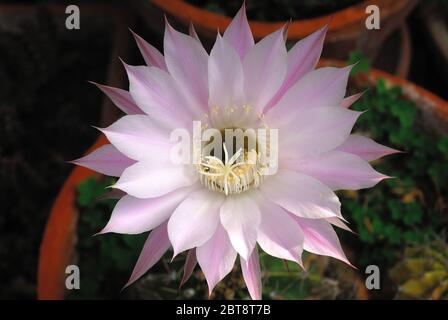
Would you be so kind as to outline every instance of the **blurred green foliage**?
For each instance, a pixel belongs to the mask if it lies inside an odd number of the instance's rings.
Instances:
[[[401,299],[428,299],[435,300],[448,299],[448,245],[441,239],[437,239],[433,241],[422,245],[409,247],[405,250],[402,258],[389,272],[389,276],[398,286],[396,298]]]

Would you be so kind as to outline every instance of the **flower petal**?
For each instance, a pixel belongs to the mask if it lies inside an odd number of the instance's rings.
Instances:
[[[280,159],[294,155],[295,157],[313,155],[329,151],[334,149],[343,143],[349,135],[357,119],[363,113],[337,107],[321,107],[304,110],[296,117],[285,118],[283,123],[273,121],[269,122],[270,118],[266,114],[266,121],[270,124],[270,128],[279,128],[279,143]],[[284,150],[294,150],[294,153],[288,152]],[[276,111],[275,107],[272,111]]]
[[[299,117],[303,110],[319,107],[339,106],[344,98],[349,74],[351,70],[352,66],[342,68],[327,67],[317,69],[308,73],[301,78],[285,93],[276,106],[269,111],[270,117],[279,121],[283,121],[291,118]]]
[[[174,79],[165,71],[154,67],[124,65],[127,71],[130,85],[129,90],[133,99],[138,106],[155,121],[168,128],[172,128],[187,127],[191,126],[191,122],[195,115],[202,114],[199,108],[183,94],[181,89]]]
[[[283,32],[283,28],[267,36],[260,41],[248,52],[243,61],[244,81],[244,85],[247,104],[251,106],[256,114],[262,111],[280,87],[284,80],[287,69],[287,53],[283,39]]]
[[[288,90],[303,76],[314,69],[321,55],[324,39],[329,26],[325,26],[303,39],[299,41],[288,51],[287,58],[287,73],[282,85],[265,109],[266,112],[275,105]]]
[[[182,187],[190,186],[197,181],[197,176],[193,168],[188,165],[178,165],[154,166],[154,163],[145,161],[141,161],[125,169],[117,183],[112,187],[122,190],[131,195],[137,198],[150,198],[159,197]]]
[[[382,145],[377,143],[371,139],[360,135],[352,134],[339,146],[335,149],[337,150],[353,154],[358,156],[363,159],[367,161],[372,161],[380,158],[384,156],[401,152],[401,151]]]
[[[243,277],[250,295],[253,300],[261,300],[262,296],[262,292],[261,273],[258,253],[255,247],[248,259],[240,257],[240,261]]]
[[[254,46],[254,40],[247,20],[245,8],[245,4],[244,3],[225,31],[223,36],[233,47],[238,54],[242,62],[247,52]]]
[[[361,98],[364,93],[365,92],[361,92],[350,96],[343,99],[340,105],[340,106],[344,108],[348,108],[357,101]]]
[[[184,266],[183,274],[181,282],[179,287],[182,287],[188,280],[191,276],[197,263],[196,249],[194,248],[190,250],[189,249]]]
[[[303,161],[297,161],[289,168],[313,177],[317,179],[334,190],[346,189],[351,190],[357,190],[372,187],[382,180],[388,177],[374,170],[366,161],[355,155],[349,153],[338,151],[330,151],[308,159]]]
[[[111,144],[107,144],[100,147],[91,153],[86,156],[76,160],[71,161],[71,163],[85,167],[103,174],[105,175],[119,177],[126,168],[136,163],[121,153]]]
[[[213,107],[215,106],[226,107],[241,106],[244,102],[244,94],[243,92],[244,82],[242,65],[240,59],[235,51],[227,41],[218,35],[214,46],[211,51],[208,63],[209,98],[209,106]]]
[[[218,226],[213,236],[204,244],[196,249],[198,262],[206,278],[210,294],[217,283],[223,279],[228,273],[230,273],[234,265],[237,254],[231,244],[228,235],[220,223]]]
[[[219,208],[224,200],[224,196],[217,192],[213,192],[206,189],[202,189],[191,194],[178,206],[172,215],[168,223],[168,234],[174,250],[174,256],[185,250],[200,246],[207,242],[213,235],[219,223]]]
[[[351,265],[344,253],[342,249],[338,238],[330,223],[322,219],[306,219],[294,216],[293,217],[303,230],[304,236],[304,250],[320,255],[330,256],[340,260],[350,265]]]
[[[192,95],[197,106],[201,108],[205,112],[207,111],[208,101],[208,54],[199,42],[195,39],[187,35],[181,33],[175,30],[166,22],[164,41],[164,49],[165,59],[169,72],[182,88],[186,88],[188,92]]]
[[[136,104],[128,91],[100,84],[94,82],[90,82],[99,88],[103,93],[107,95],[112,102],[120,109],[125,113],[130,115],[137,114],[145,114]]]
[[[194,189],[190,187],[177,190],[163,196],[155,198],[141,199],[128,195],[125,196],[118,201],[113,211],[110,219],[105,227],[100,233],[114,232],[124,234],[137,234],[152,230],[168,219],[180,202],[184,200]]]
[[[295,222],[290,216],[288,212],[281,207],[267,200],[263,201],[258,203],[262,217],[258,232],[257,242],[263,250],[270,255],[278,258],[292,261],[301,264],[301,256],[303,248],[303,242],[304,240],[302,232]]]
[[[200,39],[197,33],[193,24],[193,23],[190,22],[189,27],[189,34],[192,38],[196,39],[199,43],[201,43]]]
[[[132,273],[130,278],[124,287],[125,288],[129,286],[143,275],[153,266],[154,266],[169,248],[170,246],[170,242],[168,238],[167,229],[167,223],[165,222],[150,233],[146,241],[135,266]]]
[[[145,61],[148,66],[153,66],[161,69],[165,71],[167,71],[165,60],[163,56],[158,49],[157,49],[131,30],[132,33],[139,49]]]
[[[170,152],[172,145],[170,141],[170,132],[156,123],[148,115],[129,115],[121,118],[107,128],[100,129],[106,136],[111,143],[122,153],[128,157],[135,160],[155,160],[167,162],[170,157]]]
[[[228,233],[230,240],[234,248],[243,258],[248,259],[255,246],[257,237],[257,231],[261,221],[260,212],[258,207],[251,197],[252,193],[245,192],[244,194],[233,195],[226,198],[220,210],[221,223]]]
[[[323,218],[336,217],[342,218],[340,210],[340,203],[338,198],[331,189],[312,177],[296,172],[289,170],[282,169],[277,171],[276,175],[268,177],[261,185],[260,189],[267,198],[291,212],[300,217],[315,219]]]

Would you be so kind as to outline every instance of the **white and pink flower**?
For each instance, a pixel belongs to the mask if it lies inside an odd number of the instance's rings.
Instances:
[[[261,276],[257,246],[271,256],[301,264],[302,250],[333,257],[348,263],[333,227],[348,229],[341,214],[341,205],[334,191],[341,189],[355,190],[372,187],[386,177],[373,169],[368,162],[396,151],[364,137],[350,133],[360,113],[347,109],[360,95],[344,98],[351,67],[315,69],[320,56],[327,28],[323,28],[297,43],[288,52],[285,46],[285,27],[255,43],[247,21],[243,6],[222,36],[218,34],[210,55],[206,52],[194,31],[187,35],[174,30],[167,22],[164,39],[164,55],[134,33],[135,38],[147,65],[143,66],[125,66],[130,82],[129,91],[98,85],[126,115],[107,128],[101,129],[111,143],[74,162],[104,174],[119,177],[114,187],[126,193],[118,202],[107,225],[101,232],[135,234],[151,231],[127,285],[133,283],[155,264],[171,247],[176,254],[189,250],[186,266],[187,274],[198,263],[205,275],[210,290],[232,270],[235,260],[239,256],[243,276],[252,299],[261,299]],[[278,170],[274,175],[263,176],[260,172],[263,162],[248,163],[244,156],[259,150],[229,150],[226,159],[202,154],[201,164],[174,164],[169,157],[174,144],[169,135],[175,129],[182,128],[191,131],[192,121],[201,121],[205,127],[222,131],[229,128],[278,129]]]

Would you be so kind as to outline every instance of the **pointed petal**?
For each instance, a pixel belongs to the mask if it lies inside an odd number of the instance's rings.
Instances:
[[[203,245],[197,248],[197,258],[200,266],[206,278],[210,294],[217,283],[223,279],[228,273],[230,273],[234,265],[237,254],[231,244],[228,235],[220,223],[218,226],[213,236]]]
[[[209,97],[209,106],[214,107],[214,106],[225,107],[241,106],[244,102],[244,96],[243,89],[244,85],[243,68],[240,60],[234,49],[222,37],[218,36],[214,45],[211,51],[208,63]]]
[[[280,87],[284,80],[287,68],[287,53],[283,38],[283,28],[264,38],[253,47],[246,55],[243,62],[244,80],[244,85],[247,103],[253,108],[256,114],[262,111]]]
[[[219,208],[225,196],[217,192],[213,192],[206,189],[203,189],[190,194],[176,209],[172,215],[168,223],[168,234],[174,250],[174,256],[185,250],[200,246],[207,242],[213,235],[219,223]]]
[[[167,71],[165,60],[163,56],[158,49],[157,49],[131,30],[132,33],[139,49],[145,61],[148,66],[153,66],[161,69],[165,71]]]
[[[349,153],[338,151],[331,151],[310,158],[303,161],[297,161],[289,168],[313,177],[317,179],[329,187],[333,190],[338,190],[342,189],[355,190],[372,187],[382,180],[388,177],[376,171],[370,166],[368,162],[355,155]]]
[[[201,108],[205,112],[207,111],[208,101],[208,72],[207,68],[208,62],[208,54],[199,42],[191,37],[175,30],[166,22],[164,41],[164,47],[165,59],[169,72],[176,81],[192,95],[197,106]]]
[[[253,300],[261,300],[262,296],[262,292],[261,273],[258,253],[256,248],[255,248],[249,258],[246,260],[242,257],[240,257],[240,261],[243,277],[250,295]]]
[[[333,217],[331,218],[326,218],[325,220],[333,225],[337,227],[353,233],[355,232],[350,228],[343,222],[338,218]]]
[[[194,248],[190,250],[189,249],[186,259],[185,266],[184,264],[183,276],[179,287],[182,287],[188,280],[191,276],[196,266],[197,262],[196,249]]]
[[[158,68],[142,66],[132,66],[124,64],[128,75],[130,85],[129,90],[133,99],[138,106],[155,121],[168,128],[190,127],[195,114],[201,114],[200,109],[184,95],[181,89],[174,79],[166,72]]]
[[[384,156],[401,152],[401,151],[391,148],[382,145],[377,143],[371,139],[360,135],[352,134],[339,146],[335,149],[337,150],[353,154],[358,156],[363,159],[367,161],[372,161],[380,158]]]
[[[244,3],[230,24],[225,31],[223,37],[231,44],[238,54],[242,62],[247,52],[254,46],[254,41],[246,15],[245,5]]]
[[[103,93],[107,95],[112,102],[120,109],[125,113],[130,115],[137,114],[145,114],[136,104],[128,91],[100,84],[94,82],[90,82],[99,88]]]
[[[257,242],[263,250],[270,255],[278,258],[292,261],[301,264],[301,256],[303,248],[303,242],[304,240],[302,232],[295,222],[290,216],[288,212],[281,207],[265,199],[264,201],[258,203],[262,216],[258,232]]]
[[[348,97],[344,98],[341,103],[340,106],[344,108],[348,108],[362,97],[363,93],[364,92],[361,92]]]
[[[288,150],[294,150],[295,157],[313,155],[323,153],[334,149],[343,143],[349,135],[357,119],[363,113],[337,107],[320,107],[306,110],[302,110],[302,112],[295,117],[289,114],[289,118],[285,117],[283,122],[277,122],[277,119],[271,119],[266,115],[266,121],[270,121],[271,128],[278,128],[281,139],[279,141],[279,149]],[[283,153],[282,158],[288,157],[290,154]],[[277,110],[274,107],[272,111]]]
[[[250,194],[246,193],[235,195],[227,197],[221,207],[220,214],[221,222],[228,234],[231,242],[234,248],[243,258],[248,259],[255,246],[257,237],[257,231],[261,221],[260,212],[256,203],[251,198]]]
[[[306,219],[294,216],[293,217],[303,230],[304,236],[304,250],[320,255],[330,256],[340,260],[350,265],[351,265],[343,251],[338,238],[330,223],[329,223],[323,219]]]
[[[183,188],[160,197],[145,199],[139,199],[129,195],[125,196],[118,201],[107,224],[101,233],[106,233],[111,232],[125,234],[139,234],[154,229],[168,219],[180,202],[184,200],[193,189],[191,188]]]
[[[275,95],[269,103],[264,112],[266,112],[277,103],[286,92],[303,76],[314,69],[321,55],[324,39],[329,26],[325,26],[307,37],[296,43],[293,48],[289,50],[287,58],[287,73],[282,85]]]
[[[100,129],[106,136],[111,143],[122,153],[128,157],[135,160],[140,160],[149,159],[161,161],[169,160],[172,143],[169,141],[170,137],[170,132],[159,125],[147,115],[129,115],[121,118],[107,128]]]
[[[304,110],[319,107],[339,106],[344,98],[349,74],[351,70],[352,66],[342,68],[338,68],[328,67],[317,69],[308,73],[301,78],[285,93],[276,106],[271,109],[268,114],[272,117],[282,119],[298,116]]]
[[[153,266],[154,266],[169,248],[170,244],[168,237],[167,230],[167,223],[165,222],[151,232],[146,241],[135,266],[130,278],[126,284],[125,287],[130,285],[137,280],[149,270]]]
[[[137,198],[153,198],[162,196],[177,189],[193,185],[197,180],[197,175],[194,169],[189,165],[178,165],[154,166],[152,162],[141,161],[131,166],[124,170],[120,178],[113,187],[122,190],[131,195]]]
[[[189,34],[191,37],[195,39],[201,43],[200,39],[197,33],[193,24],[193,23],[190,22],[189,27]]]
[[[277,172],[276,175],[268,177],[261,185],[260,189],[267,198],[291,212],[300,217],[315,219],[323,218],[336,217],[342,218],[340,210],[340,203],[338,198],[333,191],[316,179],[294,171],[282,169]]]
[[[136,162],[130,159],[121,153],[111,144],[108,144],[100,147],[88,155],[79,159],[71,161],[73,163],[90,169],[96,171],[105,175],[119,177],[126,168],[134,164]]]

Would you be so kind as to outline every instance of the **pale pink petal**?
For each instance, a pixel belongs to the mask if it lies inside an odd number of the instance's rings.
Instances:
[[[361,92],[348,97],[344,98],[341,103],[340,106],[344,108],[348,108],[357,101],[361,98],[364,93],[362,92]]]
[[[291,114],[289,119],[285,117],[282,123],[270,118],[268,113],[265,118],[270,127],[279,129],[279,148],[281,158],[286,158],[292,155],[298,157],[317,154],[332,150],[343,143],[349,135],[357,119],[363,113],[338,107],[321,107],[317,108],[313,108],[303,111],[295,117]],[[274,107],[272,111],[277,110]]]
[[[209,106],[212,107],[218,106],[223,108],[230,107],[241,106],[244,102],[244,94],[243,90],[244,84],[243,70],[241,62],[237,54],[230,44],[224,39],[218,35],[214,46],[211,51],[208,63],[209,98]]]
[[[330,217],[332,218],[326,218],[325,220],[335,226],[350,232],[354,233],[354,231],[350,228],[343,222],[340,219],[335,217]]]
[[[125,287],[129,286],[147,272],[150,268],[154,266],[169,248],[170,246],[170,242],[168,238],[167,229],[167,223],[165,222],[150,233],[146,241],[135,266],[132,273],[130,278],[126,284]]]
[[[244,86],[247,104],[251,106],[252,110],[256,114],[262,111],[280,87],[284,80],[287,69],[287,53],[283,39],[283,28],[264,38],[259,42],[248,52],[243,61],[244,81]]]
[[[124,64],[128,75],[130,85],[129,90],[133,99],[138,106],[155,121],[169,128],[190,127],[195,114],[201,114],[200,109],[184,95],[178,84],[166,71],[154,67],[138,66],[132,66]]]
[[[187,35],[181,33],[175,30],[166,22],[164,41],[164,49],[165,59],[169,72],[177,82],[191,94],[195,101],[198,107],[202,108],[205,113],[207,111],[208,101],[208,54],[199,42],[195,39]]]
[[[112,187],[122,190],[131,195],[137,198],[153,198],[162,196],[179,188],[193,185],[198,179],[195,171],[190,165],[169,165],[165,166],[161,165],[155,165],[151,160],[147,161],[141,161],[125,169],[119,180]]]
[[[158,49],[157,49],[131,30],[132,33],[139,49],[145,61],[148,66],[153,66],[161,69],[167,71],[165,60],[163,56]]]
[[[266,112],[277,103],[286,92],[303,76],[314,69],[318,61],[321,54],[324,40],[328,27],[326,26],[317,31],[298,42],[288,52],[287,61],[287,73],[282,85],[265,109]]]
[[[244,193],[230,196],[225,199],[220,211],[221,222],[228,234],[233,247],[243,258],[248,259],[256,244],[258,225],[259,227],[261,219],[259,209],[257,205],[251,197],[251,193],[246,192]]]
[[[188,280],[191,276],[196,266],[197,262],[196,249],[194,248],[190,250],[189,249],[184,266],[183,274],[179,288],[180,287],[182,287]]]
[[[270,255],[278,258],[292,261],[301,264],[301,256],[303,248],[303,234],[300,228],[290,216],[288,212],[281,207],[265,199],[258,203],[261,213],[261,223],[259,227],[257,241],[261,248]]]
[[[100,233],[106,233],[111,232],[125,234],[139,234],[154,229],[168,219],[180,202],[184,200],[194,189],[190,187],[188,188],[182,188],[160,197],[155,198],[141,199],[128,195],[125,196],[118,201],[113,211],[110,219],[105,227]]]
[[[193,23],[190,22],[189,27],[189,35],[193,38],[197,40],[197,41],[201,43],[200,39],[197,33],[193,24]]]
[[[363,159],[367,161],[372,161],[382,157],[388,155],[401,152],[400,151],[377,143],[371,139],[360,135],[352,134],[339,146],[335,149],[337,150],[353,154],[358,156]]]
[[[245,4],[244,3],[230,24],[226,29],[223,36],[227,41],[231,44],[238,54],[241,60],[243,60],[246,54],[254,45],[254,40],[247,20],[245,8]]]
[[[170,152],[172,145],[170,141],[170,131],[162,127],[147,115],[129,115],[121,118],[107,128],[100,129],[106,136],[111,143],[122,153],[128,157],[135,160],[153,159],[156,158],[161,161],[161,157],[165,160],[170,159]]]
[[[243,257],[240,257],[240,261],[243,277],[250,295],[253,300],[261,300],[262,296],[261,270],[260,268],[259,259],[258,253],[256,248],[255,248],[248,259],[244,259]]]
[[[114,104],[125,113],[130,115],[137,114],[145,114],[136,104],[128,91],[100,84],[94,82],[90,82],[99,88],[103,93],[107,95]]]
[[[304,110],[319,107],[339,106],[344,98],[349,74],[351,70],[352,66],[341,68],[328,67],[317,69],[308,73],[298,80],[283,96],[279,101],[276,106],[271,109],[268,113],[273,118],[284,119],[299,116]]]
[[[107,144],[100,147],[91,153],[86,156],[76,160],[71,161],[71,163],[85,167],[103,174],[105,175],[117,177],[121,175],[124,170],[135,163],[135,161],[130,159],[121,153],[111,144]]]
[[[224,195],[220,193],[211,191],[206,189],[203,189],[190,194],[176,209],[169,220],[168,225],[168,234],[174,250],[174,256],[183,251],[200,246],[207,242],[213,235],[219,223],[219,209],[224,199]]]
[[[351,265],[344,253],[342,249],[337,235],[330,223],[322,219],[306,219],[295,216],[292,216],[300,226],[304,234],[304,250],[308,251],[315,254],[329,256],[333,257]]]
[[[286,166],[290,169],[292,169],[313,177],[317,179],[329,187],[334,190],[346,189],[351,190],[357,190],[372,187],[387,177],[373,169],[368,162],[355,155],[349,153],[338,151],[331,151],[300,161],[293,162]]]
[[[223,279],[228,273],[230,273],[234,265],[237,254],[233,248],[228,236],[221,224],[219,224],[213,236],[204,244],[196,249],[198,262],[206,278],[210,294],[217,283]]]
[[[300,217],[315,219],[323,218],[336,217],[342,218],[340,210],[340,203],[338,198],[331,189],[320,182],[316,179],[294,171],[282,169],[277,171],[276,175],[267,177],[260,187],[260,189],[267,198],[291,212]]]

